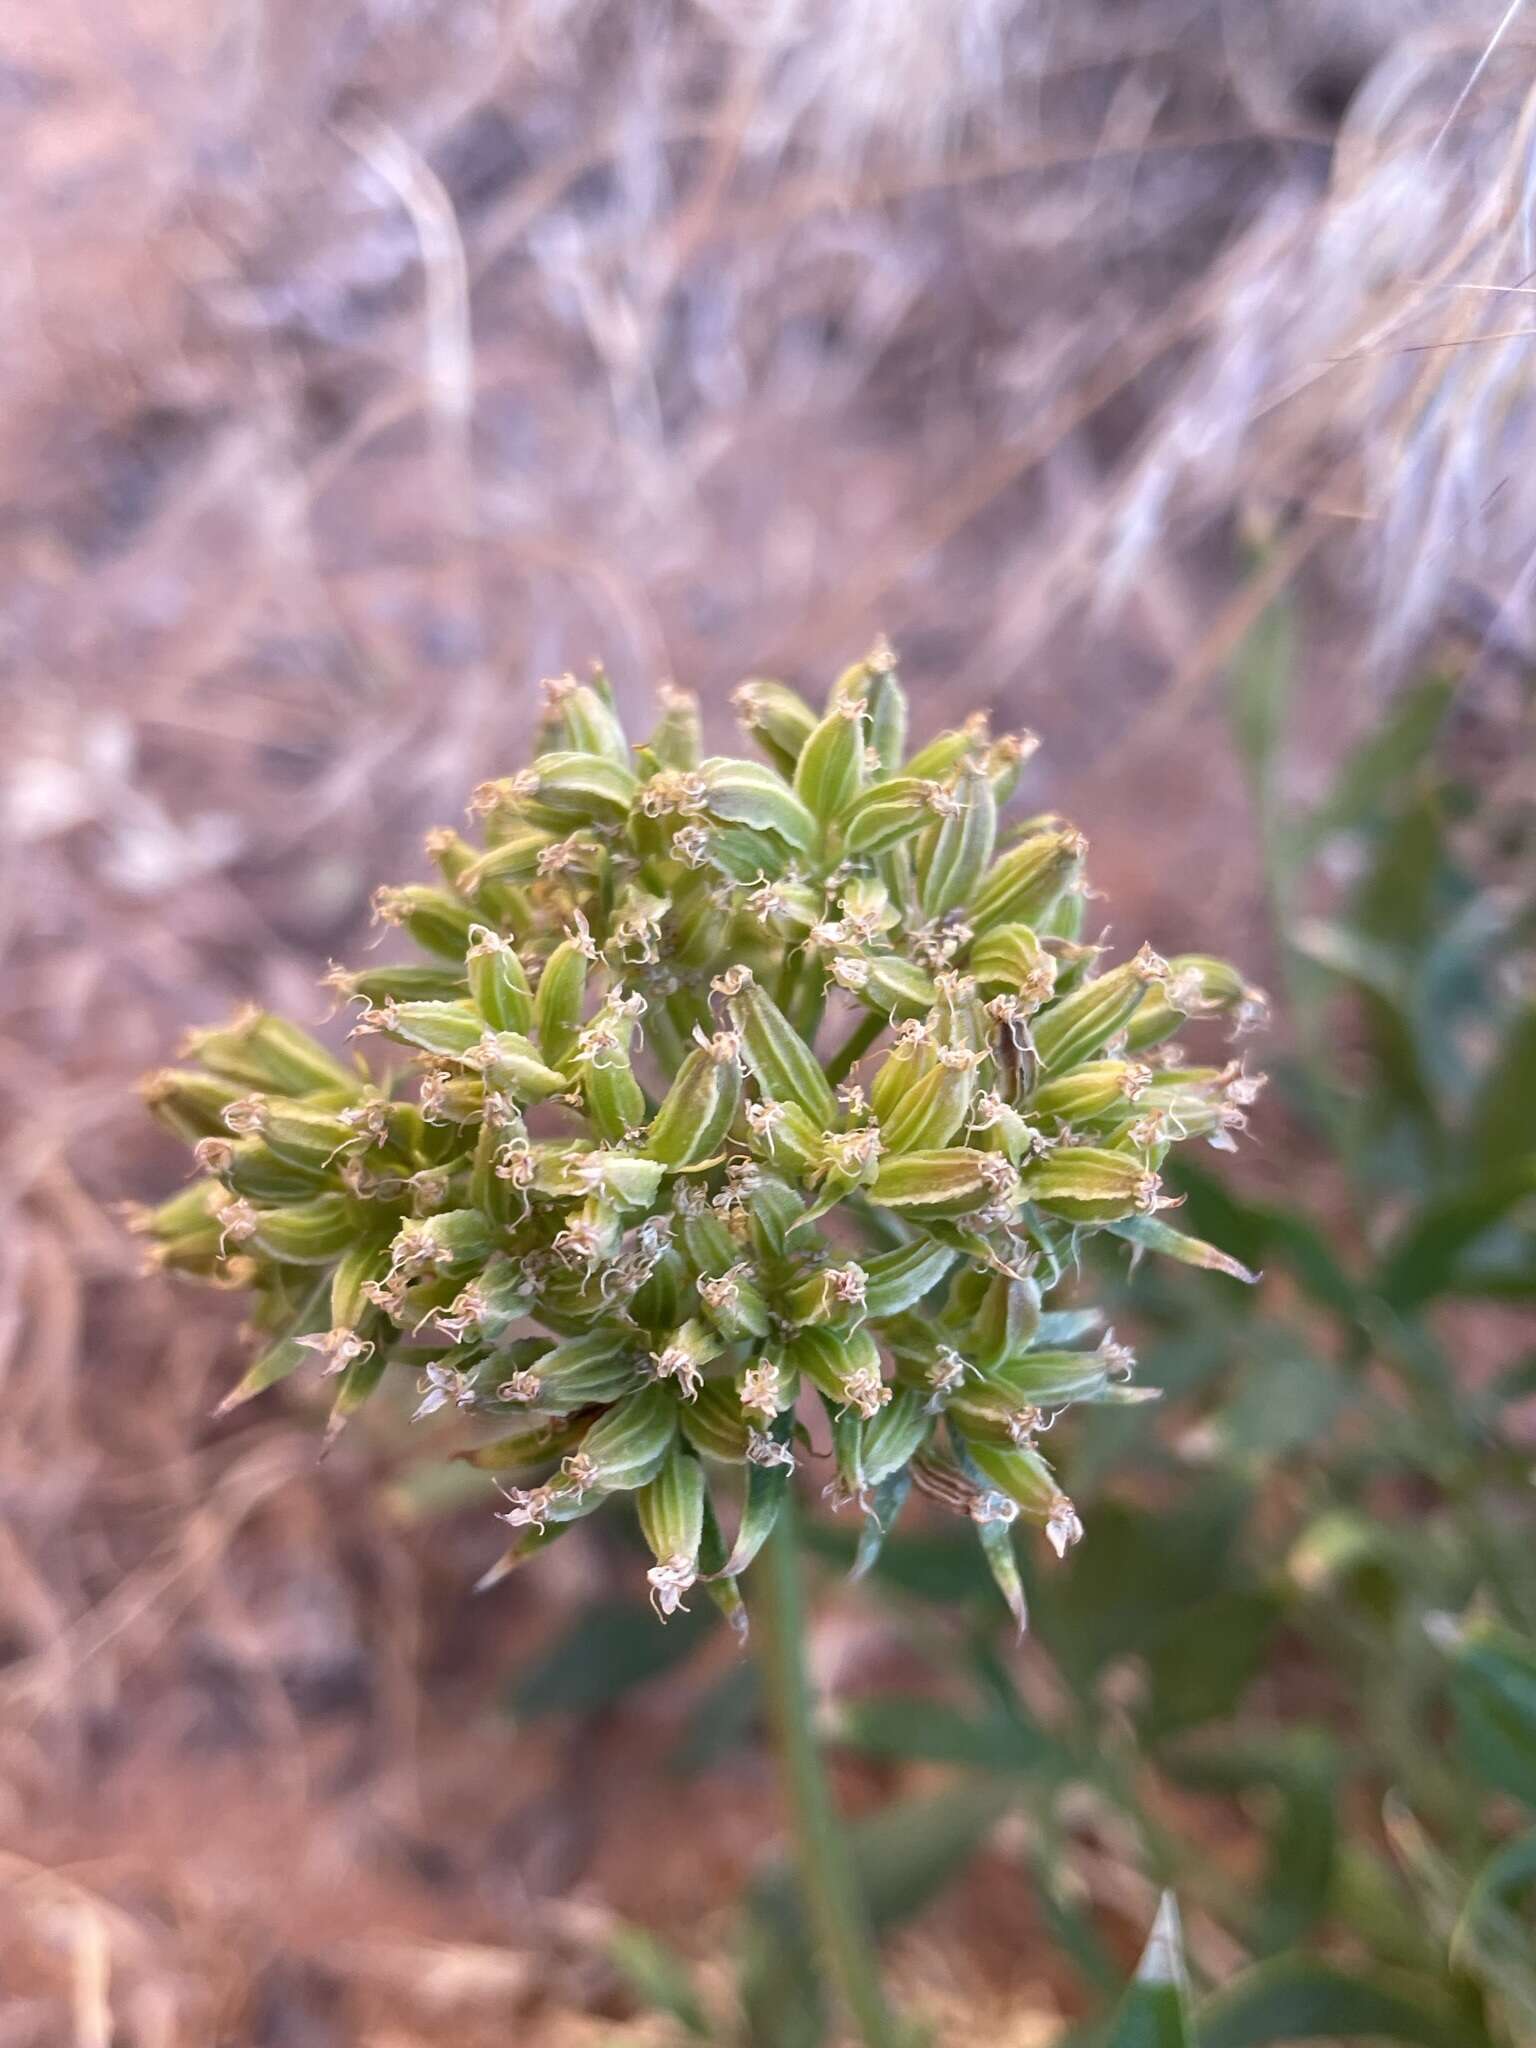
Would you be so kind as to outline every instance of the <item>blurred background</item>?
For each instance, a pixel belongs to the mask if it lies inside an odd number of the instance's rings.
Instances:
[[[816,695],[883,630],[896,642],[922,737],[980,705],[1043,736],[1025,794],[1082,824],[1119,943],[1229,951],[1277,996],[1258,1144],[1185,1185],[1191,1221],[1267,1271],[1256,1300],[1209,1276],[1162,1276],[1127,1315],[1165,1413],[1083,1431],[1068,1453],[1092,1540],[1037,1593],[1037,1631],[1018,1651],[972,1568],[920,1522],[871,1590],[842,1586],[833,1524],[812,1649],[847,1803],[876,1829],[894,1986],[940,2040],[1036,2048],[1086,2035],[1139,1949],[1162,1882],[1179,1883],[1197,1983],[1366,1984],[1385,2006],[1325,2008],[1329,2037],[1510,2044],[1536,2037],[1536,1981],[1516,1859],[1465,1922],[1474,1877],[1529,1829],[1519,1766],[1481,1758],[1447,1615],[1530,1631],[1533,1133],[1531,672],[1536,518],[1536,16],[1484,0],[843,0],[309,0],[22,3],[0,23],[0,693],[0,2045],[133,2048],[817,2041],[773,1873],[780,1818],[749,1679],[715,1632],[651,1622],[621,1537],[598,1521],[526,1576],[471,1597],[498,1544],[485,1504],[443,1471],[453,1426],[369,1413],[317,1467],[314,1388],[212,1419],[241,1359],[237,1303],[143,1278],[116,1205],[165,1194],[185,1170],[133,1093],[185,1029],[252,999],[319,1023],[327,962],[361,957],[374,885],[421,873],[421,835],[523,754],[542,676],[603,658],[637,720],[665,678],[699,691],[717,745],[744,675],[779,675]],[[1216,2016],[1212,2040],[1316,2038],[1263,2029]]]

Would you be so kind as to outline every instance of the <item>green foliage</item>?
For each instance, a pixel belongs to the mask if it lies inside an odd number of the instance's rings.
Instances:
[[[744,685],[737,702],[767,761],[701,755],[696,705],[673,691],[649,740],[630,746],[604,678],[552,682],[533,763],[475,792],[478,846],[448,830],[429,835],[439,883],[380,890],[375,908],[430,958],[331,977],[358,1010],[352,1038],[401,1048],[399,1062],[342,1061],[284,1019],[253,1013],[190,1038],[188,1067],[152,1077],[149,1103],[194,1150],[202,1178],[142,1221],[167,1269],[250,1292],[263,1348],[226,1407],[313,1363],[338,1379],[329,1435],[402,1372],[418,1379],[420,1417],[451,1407],[501,1427],[465,1454],[501,1487],[513,1537],[494,1579],[611,1499],[628,1495],[651,1554],[650,1597],[666,1618],[702,1583],[739,1629],[746,1624],[737,1582],[771,1532],[815,1406],[832,1436],[839,1494],[866,1518],[856,1568],[867,1571],[913,1487],[974,1525],[991,1577],[1022,1623],[1025,1605],[1011,1527],[1022,1514],[1064,1553],[1082,1528],[1037,1439],[1060,1410],[1144,1399],[1122,1346],[1073,1347],[1097,1321],[1043,1307],[1101,1229],[1200,1268],[1249,1279],[1227,1255],[1158,1219],[1172,1147],[1196,1136],[1229,1146],[1258,1083],[1237,1061],[1201,1065],[1162,1049],[1183,1024],[1253,1022],[1263,1000],[1224,962],[1139,951],[1113,965],[1078,938],[1086,887],[1082,835],[1052,816],[1003,832],[998,818],[1034,745],[971,721],[905,760],[906,705],[888,648],[840,676],[820,714],[780,684]],[[555,1702],[582,1686],[579,1660],[544,1681]]]
[[[1192,2019],[1139,1979],[1092,2039],[1223,2047],[1291,2041],[1403,2041],[1429,2048],[1512,2048],[1536,2037],[1536,1555],[1531,1439],[1518,1407],[1536,1392],[1530,1349],[1509,1355],[1510,1312],[1536,1300],[1536,1014],[1531,993],[1536,817],[1517,784],[1480,800],[1455,769],[1454,689],[1440,677],[1402,694],[1307,814],[1284,799],[1291,684],[1285,622],[1269,620],[1236,682],[1235,718],[1265,852],[1289,1050],[1278,1069],[1290,1192],[1251,1196],[1181,1158],[1168,1177],[1184,1200],[1178,1228],[1265,1276],[1246,1294],[1176,1258],[1138,1276],[1133,1302],[1101,1236],[1091,1261],[1106,1308],[1138,1325],[1144,1369],[1165,1388],[1167,1414],[1155,1439],[1112,1410],[1074,1417],[1071,1457],[1093,1540],[1049,1575],[1025,1559],[1034,1648],[1063,1690],[1058,1714],[1030,1715],[947,1546],[923,1537],[892,1539],[874,1581],[915,1613],[942,1599],[957,1618],[942,1654],[944,1708],[876,1701],[845,1717],[844,1739],[873,1754],[948,1763],[1006,1784],[1070,1864],[1060,1804],[1088,1787],[1127,1827],[1149,1883],[1176,1887],[1190,1925],[1215,1926],[1249,1965],[1213,1984],[1197,1965]],[[1091,1996],[1106,1992],[1100,1956],[1062,1926],[1062,1946]],[[1155,1219],[1117,1226],[1117,1234],[1155,1246]],[[954,1627],[968,1647],[968,1700],[954,1653]]]

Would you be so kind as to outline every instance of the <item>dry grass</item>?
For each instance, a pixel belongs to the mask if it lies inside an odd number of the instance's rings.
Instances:
[[[113,1206],[174,1179],[129,1090],[185,1025],[250,996],[314,1015],[317,972],[359,945],[372,884],[415,867],[418,835],[520,746],[535,678],[601,651],[631,698],[668,673],[722,698],[749,668],[820,681],[884,626],[901,642],[929,724],[953,701],[991,701],[1048,733],[1060,800],[1098,827],[1103,878],[1150,934],[1194,890],[1216,932],[1247,924],[1251,865],[1231,857],[1211,898],[1210,849],[1244,842],[1238,778],[1199,719],[1251,606],[1230,547],[1236,518],[1280,522],[1286,576],[1318,557],[1336,681],[1355,641],[1333,530],[1364,521],[1405,633],[1474,584],[1510,638],[1525,631],[1529,388],[1520,315],[1460,289],[1525,274],[1529,133],[1517,22],[1437,149],[1430,200],[1409,179],[1479,47],[1448,34],[1390,53],[1412,7],[1308,10],[1259,48],[1226,6],[812,5],[606,7],[593,0],[333,0],[212,10],[80,0],[0,27],[0,103],[9,129],[0,522],[0,1207],[0,1800],[0,2045],[490,2041],[619,2041],[592,1930],[613,1909],[686,1927],[750,1867],[773,1811],[764,1784],[682,1793],[644,1768],[687,1692],[615,1728],[509,1741],[491,1702],[574,1589],[556,1569],[472,1607],[464,1591],[493,1546],[477,1515],[411,1521],[387,1483],[430,1454],[386,1430],[345,1443],[318,1477],[301,1396],[216,1427],[207,1418],[236,1354],[233,1312],[139,1280]],[[996,1963],[997,1997],[1043,2025],[1026,1963]],[[1094,608],[1107,556],[1131,594],[1107,624]],[[651,1847],[682,1799],[699,1821],[658,1864]],[[1336,97],[1378,63],[1335,152]],[[1402,234],[1369,280],[1357,258],[1386,229]],[[602,1584],[600,1546],[574,1568]]]

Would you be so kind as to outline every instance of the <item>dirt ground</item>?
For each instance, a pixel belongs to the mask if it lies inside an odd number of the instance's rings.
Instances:
[[[736,24],[707,7],[409,0],[202,8],[25,4],[0,26],[7,273],[0,287],[0,959],[0,2048],[306,2048],[662,2041],[601,1960],[614,1917],[651,1924],[703,1959],[726,1937],[730,1901],[778,1838],[777,1794],[755,1749],[682,1779],[665,1762],[717,1677],[722,1646],[606,1717],[513,1727],[500,1702],[580,1598],[617,1585],[620,1564],[599,1534],[478,1600],[469,1589],[497,1547],[485,1510],[432,1501],[426,1479],[447,1437],[360,1425],[321,1467],[304,1389],[210,1420],[240,1358],[237,1305],[141,1277],[117,1208],[174,1187],[182,1162],[146,1125],[132,1086],[194,1024],[249,998],[320,1019],[319,974],[367,946],[371,888],[418,872],[420,836],[522,749],[537,679],[601,653],[633,706],[664,676],[698,688],[723,743],[728,689],[751,672],[821,687],[883,628],[896,640],[926,730],[979,703],[1044,735],[1029,794],[1087,829],[1118,939],[1257,945],[1257,871],[1240,776],[1214,701],[1223,668],[1268,594],[1295,585],[1314,673],[1294,768],[1304,786],[1390,678],[1352,680],[1373,628],[1349,507],[1315,507],[1304,471],[1337,479],[1340,450],[1254,471],[1126,556],[1139,463],[1222,324],[1248,237],[1327,199],[1344,112],[1371,67],[1423,24],[1415,6],[1299,9],[1307,29],[1223,43],[1205,6],[765,8]],[[1029,1890],[1005,1834],[900,1946],[895,1967],[945,2039],[1044,2044],[1066,1995],[1031,1938]],[[829,1683],[871,1683],[898,1652],[871,1611],[833,1597],[814,1646]],[[1106,567],[1133,564],[1117,610],[1097,607]],[[894,1789],[874,1772],[847,1778],[855,1803]],[[1441,55],[1468,69],[1444,11]]]

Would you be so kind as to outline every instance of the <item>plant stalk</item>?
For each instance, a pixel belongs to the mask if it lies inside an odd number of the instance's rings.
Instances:
[[[805,1910],[828,1977],[866,2048],[902,2048],[902,2038],[886,2005],[870,1923],[813,1728],[810,1690],[803,1653],[806,1607],[793,1501],[786,1497],[754,1575],[752,1598],[753,1639],[788,1810],[793,1848]]]

